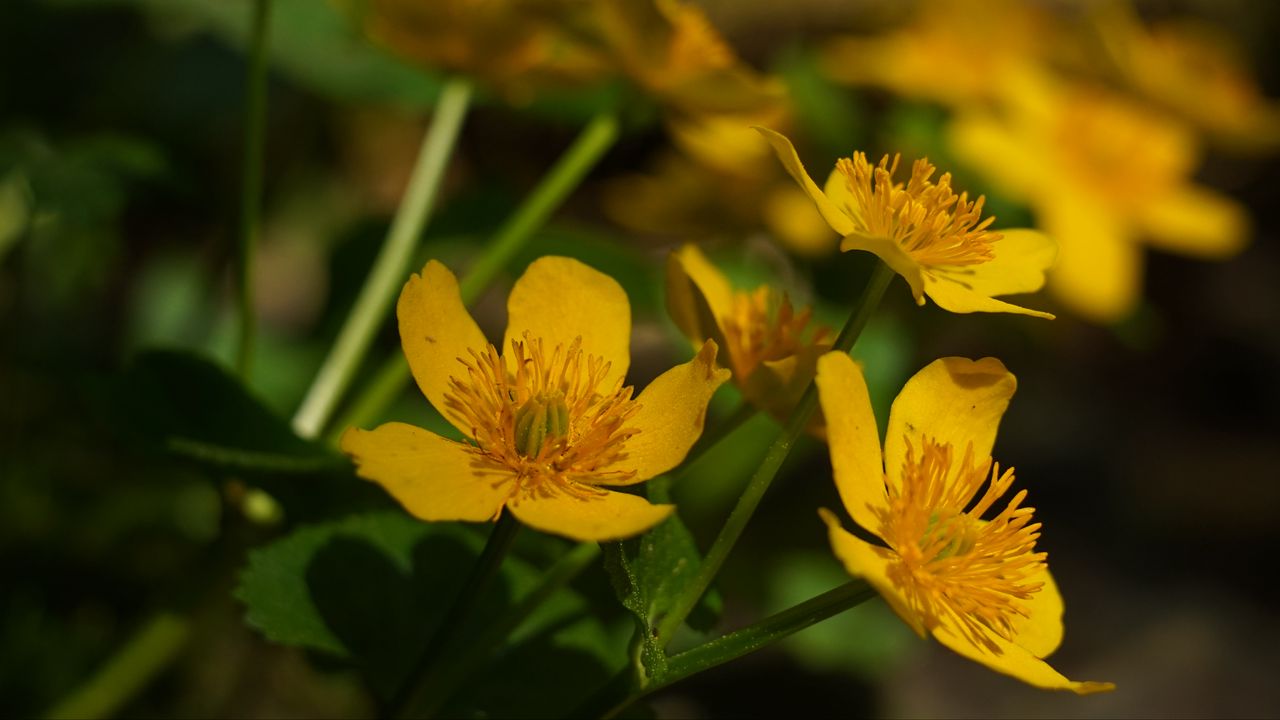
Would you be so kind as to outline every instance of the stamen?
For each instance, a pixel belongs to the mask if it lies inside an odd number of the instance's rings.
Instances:
[[[915,160],[907,184],[895,183],[893,179],[901,160],[901,155],[885,156],[873,167],[862,152],[855,152],[851,158],[842,158],[837,163],[837,169],[845,178],[855,206],[844,208],[863,234],[891,239],[923,266],[958,266],[980,264],[994,258],[993,244],[1001,239],[1001,234],[988,230],[995,218],[981,218],[985,197],[970,201],[967,193],[956,194],[951,190],[951,173],[944,173],[935,183],[931,179],[937,169],[925,159]]]
[[[899,487],[888,487],[889,507],[880,512],[882,538],[896,551],[899,560],[889,567],[889,575],[931,629],[944,621],[974,643],[995,649],[991,635],[1012,639],[1014,618],[1027,615],[1025,601],[1043,586],[1029,579],[1043,569],[1046,553],[1034,551],[1041,524],[1031,522],[1033,509],[1021,507],[1027,491],[1019,491],[1002,511],[987,522],[980,517],[1013,485],[1013,469],[1003,471],[990,458],[975,463],[970,443],[958,464],[952,446],[924,437],[918,452],[909,439]],[[964,510],[976,496],[978,501],[968,511]],[[978,491],[986,484],[986,489],[979,498]]]
[[[729,347],[727,353],[735,378],[746,379],[763,362],[782,359],[796,354],[806,347],[823,343],[831,332],[825,326],[816,326],[808,340],[803,338],[812,318],[811,308],[796,312],[787,294],[779,292],[767,285],[763,285],[750,292],[735,292],[730,314],[722,319]]]
[[[567,346],[557,344],[548,355],[541,338],[531,338],[526,332],[521,340],[513,339],[505,359],[491,343],[483,351],[469,350],[470,359],[458,358],[466,372],[450,377],[450,392],[445,395],[445,407],[469,426],[474,444],[474,466],[497,483],[511,483],[511,500],[516,503],[523,496],[565,493],[579,498],[603,493],[595,485],[628,480],[635,472],[611,469],[627,456],[625,442],[638,431],[625,425],[640,406],[632,398],[632,389],[619,379],[610,386],[604,383],[612,364],[601,358],[583,353],[580,336]]]

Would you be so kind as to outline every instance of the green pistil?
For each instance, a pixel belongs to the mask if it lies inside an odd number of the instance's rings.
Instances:
[[[564,436],[568,433],[569,425],[568,408],[562,392],[556,392],[548,394],[539,394],[531,398],[515,412],[515,449],[525,457],[536,457],[547,442]]]

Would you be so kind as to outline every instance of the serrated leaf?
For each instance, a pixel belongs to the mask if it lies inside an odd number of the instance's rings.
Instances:
[[[676,513],[639,538],[605,545],[605,563],[619,600],[634,616],[637,628],[637,643],[633,653],[647,677],[658,677],[664,673],[666,664],[665,644],[657,636],[657,629],[684,590],[695,577],[702,562],[694,538]],[[713,590],[708,592],[686,622],[696,629],[707,630],[719,615],[720,598]],[[652,479],[648,484],[649,499],[654,502],[669,501],[670,478]]]
[[[389,697],[406,677],[473,565],[483,543],[483,536],[471,528],[453,524],[428,524],[416,520],[397,510],[360,515],[304,528],[279,541],[252,552],[235,595],[247,605],[246,622],[275,642],[315,650],[345,661],[361,669],[378,695]],[[487,617],[506,607],[515,588],[531,583],[534,571],[516,558],[508,557],[498,577],[474,610],[474,617]]]

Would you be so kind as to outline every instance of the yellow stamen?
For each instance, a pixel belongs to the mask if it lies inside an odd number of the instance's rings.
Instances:
[[[818,326],[807,343],[802,337],[812,318],[812,308],[806,308],[797,314],[786,293],[781,293],[764,284],[752,292],[734,292],[732,313],[723,319],[726,337],[729,345],[727,354],[735,377],[744,380],[763,362],[777,360],[794,355],[807,346],[819,344],[829,335],[829,328]]]
[[[1028,615],[1025,601],[1043,585],[1028,579],[1043,569],[1046,553],[1034,551],[1041,524],[1031,522],[1033,508],[1021,507],[1027,491],[1019,491],[997,517],[985,522],[981,517],[1010,488],[1015,477],[1012,468],[1003,471],[990,458],[975,463],[970,445],[957,465],[952,446],[924,437],[918,454],[908,440],[900,487],[889,487],[889,507],[880,513],[882,536],[899,557],[889,569],[890,579],[900,588],[930,629],[943,622],[973,642],[994,649],[990,633],[1010,641],[1014,637],[1013,619]],[[984,494],[966,511],[989,475],[991,479]]]
[[[1001,234],[987,229],[995,218],[982,219],[984,196],[970,202],[967,193],[956,194],[951,190],[951,173],[945,173],[935,182],[930,180],[937,169],[925,159],[915,160],[909,181],[904,185],[893,180],[901,160],[901,155],[884,156],[878,165],[871,165],[863,152],[855,152],[851,158],[842,158],[837,163],[837,169],[845,178],[855,206],[844,208],[863,234],[878,237],[889,238],[923,266],[980,264],[994,258],[992,245],[1001,238]]]
[[[491,344],[481,351],[470,349],[470,359],[458,358],[466,373],[450,378],[451,392],[446,395],[446,407],[470,425],[475,445],[475,468],[493,476],[496,482],[515,480],[510,491],[513,503],[532,494],[566,493],[581,498],[604,492],[595,485],[628,480],[635,472],[609,469],[626,456],[625,443],[636,431],[624,425],[640,406],[631,398],[633,390],[619,379],[610,386],[603,385],[611,363],[582,351],[580,336],[567,347],[558,344],[548,357],[541,338],[530,338],[526,332],[522,340],[512,340],[507,359]]]

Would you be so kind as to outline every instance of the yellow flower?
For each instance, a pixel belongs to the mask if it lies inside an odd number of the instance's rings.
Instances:
[[[1280,105],[1262,95],[1244,60],[1239,56],[1238,43],[1207,26],[1188,19],[1166,21],[1147,27],[1129,2],[1111,2],[1097,5],[1094,14],[1097,26],[1110,59],[1122,79],[1143,96],[1172,111],[1208,132],[1213,138],[1237,150],[1274,149],[1280,146]]]
[[[1032,508],[1023,506],[1027,491],[1019,491],[992,519],[982,518],[1012,486],[1014,473],[992,462],[990,455],[999,422],[1017,385],[1015,379],[997,359],[946,358],[933,362],[909,380],[892,405],[882,456],[876,424],[862,372],[847,354],[832,352],[819,359],[816,383],[825,416],[835,481],[845,509],[860,526],[876,534],[887,547],[871,544],[844,530],[832,512],[822,509],[834,552],[852,575],[864,578],[882,595],[896,613],[922,637],[929,634],[956,653],[1035,686],[1084,694],[1114,689],[1111,683],[1069,681],[1043,660],[1058,647],[1062,638],[1063,601],[1045,563],[1046,555],[1034,549],[1041,525],[1032,521]]]
[[[578,540],[599,541],[635,536],[667,517],[674,508],[608,489],[636,484],[678,466],[702,431],[707,402],[729,373],[715,368],[716,344],[708,340],[694,359],[659,376],[636,399],[623,381],[629,365],[630,309],[626,294],[613,279],[569,258],[545,257],[535,261],[513,287],[508,302],[508,323],[501,351],[487,341],[463,305],[454,274],[434,260],[407,283],[396,306],[402,345],[419,388],[438,411],[470,440],[457,443],[404,423],[387,423],[371,431],[349,428],[342,437],[341,448],[353,457],[361,476],[379,483],[414,515],[426,521],[489,521],[507,509],[526,525]]]
[[[725,350],[721,362],[732,370],[734,381],[748,401],[780,418],[786,417],[813,377],[818,356],[829,350],[834,339],[824,327],[810,328],[811,310],[807,308],[797,312],[785,294],[768,285],[762,285],[750,292],[734,290],[727,279],[696,246],[686,245],[668,258],[666,300],[669,313],[676,324],[696,347],[710,338]]]
[[[513,99],[524,101],[542,84],[580,84],[607,76],[610,63],[595,49],[569,32],[569,25],[589,7],[578,0],[453,0],[344,0],[355,9],[365,30],[374,40],[401,55],[432,68],[473,75],[496,86]]]
[[[1199,152],[1194,136],[1183,124],[1095,86],[1062,85],[1047,77],[1029,73],[1010,89],[1007,114],[973,113],[959,115],[953,122],[949,139],[956,154],[984,173],[1010,197],[1027,202],[1036,213],[1039,225],[1060,244],[1060,256],[1050,275],[1049,289],[1076,312],[1095,321],[1118,321],[1133,309],[1139,297],[1142,268],[1141,242],[1194,257],[1222,259],[1236,254],[1247,241],[1247,221],[1243,208],[1225,196],[1190,182]]]
[[[595,0],[599,30],[622,71],[669,109],[678,113],[691,114],[755,111],[775,103],[786,94],[782,84],[775,78],[762,76],[740,60],[699,7],[683,0]]]
[[[1049,45],[1051,22],[1037,6],[1024,0],[928,0],[916,4],[918,10],[906,24],[877,36],[836,38],[826,45],[823,55],[823,68],[837,82],[884,87],[904,96],[934,101],[953,106],[990,100],[1002,77],[1040,59]]]
[[[957,196],[952,190],[949,172],[932,181],[936,169],[925,159],[915,161],[907,184],[892,180],[901,158],[885,156],[878,165],[872,165],[861,152],[839,161],[822,189],[807,174],[788,138],[766,128],[756,128],[769,140],[783,165],[811,199],[828,224],[842,237],[841,251],[860,250],[874,253],[907,281],[918,304],[923,305],[925,294],[941,307],[953,312],[1010,312],[1049,318],[1054,316],[993,299],[995,295],[1034,292],[1044,284],[1044,273],[1054,260],[1057,245],[1041,233],[1024,229],[997,232],[988,229],[995,218],[982,219],[983,196],[971,202],[965,192]]]

